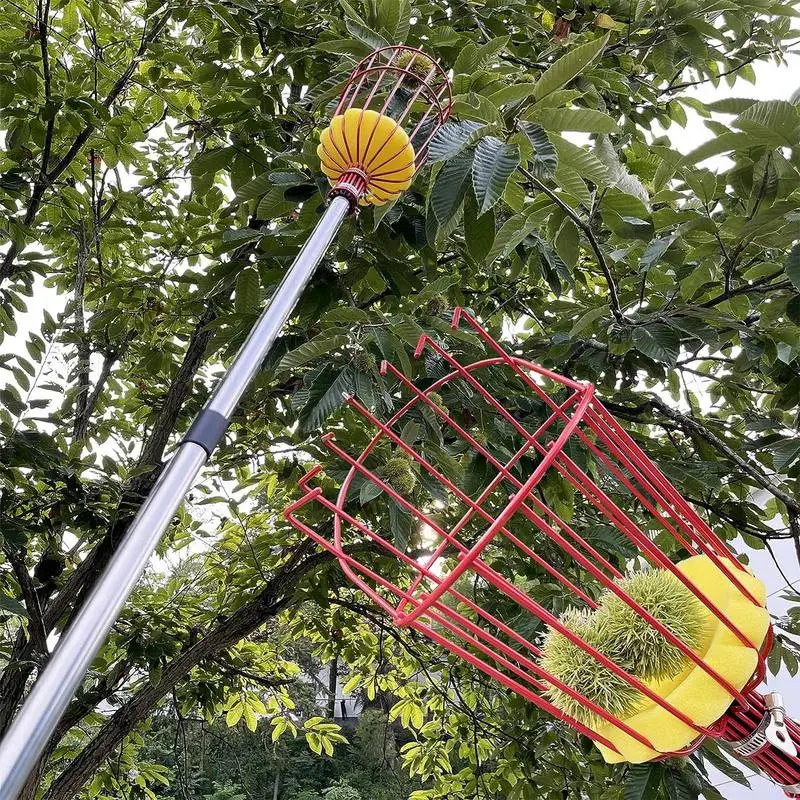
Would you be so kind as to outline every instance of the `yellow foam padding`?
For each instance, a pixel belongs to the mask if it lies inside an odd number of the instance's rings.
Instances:
[[[705,606],[706,626],[702,643],[696,652],[716,672],[738,691],[751,679],[757,667],[758,651],[766,636],[769,625],[764,584],[748,572],[744,572],[729,561],[729,569],[760,605],[756,606],[706,555],[691,557],[676,567],[736,626],[753,646],[747,646]],[[650,749],[605,721],[592,729],[615,745],[619,754],[597,743],[607,763],[629,762],[641,763],[684,748],[697,738],[697,732],[650,699],[645,698],[636,713],[624,720],[627,725],[652,743],[655,749]],[[697,725],[708,726],[720,719],[735,698],[695,662],[690,662],[681,674],[668,681],[649,681],[646,685]]]
[[[356,168],[364,172],[368,179],[367,193],[364,200],[367,204],[382,205],[394,199],[410,186],[415,170],[415,152],[406,132],[394,120],[373,110],[352,108],[333,118],[330,124],[321,134],[317,153],[320,158],[322,170],[333,186],[347,169]]]

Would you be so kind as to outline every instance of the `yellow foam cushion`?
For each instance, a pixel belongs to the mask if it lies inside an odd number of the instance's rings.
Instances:
[[[758,650],[764,641],[769,625],[769,615],[765,607],[766,591],[762,582],[728,562],[730,570],[758,602],[758,606],[742,594],[738,588],[707,556],[701,555],[682,561],[677,567],[742,633],[753,646],[747,646],[705,606],[706,626],[702,643],[697,652],[709,666],[738,691],[750,680],[757,666]],[[697,736],[697,732],[646,697],[636,713],[624,720],[627,725],[650,741],[655,749],[648,748],[612,725],[603,722],[592,729],[615,745],[619,753],[597,744],[604,758],[609,763],[622,762],[641,763],[688,746]],[[723,715],[734,699],[732,695],[698,665],[690,662],[681,674],[668,681],[648,681],[647,686],[698,725],[709,726]]]
[[[355,168],[364,172],[368,179],[367,192],[363,202],[375,205],[381,205],[394,199],[410,186],[415,170],[415,153],[407,134],[394,119],[370,109],[358,109],[352,108],[333,118],[330,124],[321,134],[317,153],[320,158],[322,170],[334,186],[345,171]]]

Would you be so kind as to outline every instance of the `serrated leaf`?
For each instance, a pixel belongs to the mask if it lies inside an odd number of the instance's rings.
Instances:
[[[235,299],[235,312],[243,314],[251,314],[256,313],[260,305],[260,280],[258,271],[251,267],[246,267],[239,272],[236,282]]]
[[[554,245],[557,253],[568,267],[572,268],[576,266],[580,253],[580,233],[573,220],[567,217],[564,220],[556,234],[554,241]]]
[[[309,398],[299,416],[300,430],[305,433],[318,428],[330,414],[343,405],[345,401],[345,395],[353,393],[354,387],[354,376],[353,369],[348,366],[337,375],[335,370],[331,368],[323,371],[317,378],[309,389]]]
[[[724,775],[734,781],[750,789],[750,784],[743,772],[726,757],[723,753],[719,751],[716,744],[707,740],[699,752],[702,756],[705,759]]]
[[[276,374],[292,371],[309,362],[322,357],[347,344],[349,337],[345,334],[337,334],[332,336],[328,333],[322,333],[313,339],[297,347],[284,355],[276,369]]]
[[[495,218],[494,211],[490,210],[484,214],[479,215],[474,198],[470,195],[466,202],[464,224],[464,234],[467,250],[470,256],[476,263],[481,264],[485,260],[493,245],[495,237]]]
[[[599,185],[605,184],[608,177],[607,169],[595,155],[586,149],[577,145],[552,132],[549,137],[558,155],[559,166],[567,167],[575,171],[583,179]]]
[[[796,146],[800,137],[800,116],[796,107],[787,101],[779,100],[769,100],[756,102],[750,106],[734,119],[731,125],[757,138],[758,142],[766,144],[776,141],[775,146]]]
[[[237,199],[242,202],[262,196],[272,188],[273,184],[270,180],[270,173],[264,173],[247,182],[238,189],[236,193]]]
[[[545,181],[553,178],[558,166],[558,155],[546,132],[540,125],[524,121],[519,124],[520,129],[533,145],[534,153],[532,164],[532,173],[540,180]]]
[[[614,134],[620,132],[617,123],[607,114],[591,109],[543,108],[536,110],[533,117],[545,130],[562,131],[574,131],[594,133]]]
[[[538,219],[530,215],[518,214],[507,220],[496,233],[493,245],[485,259],[487,265],[491,265],[497,258],[506,258],[520,242],[536,228]]]
[[[708,110],[720,113],[729,114],[734,114],[739,115],[751,106],[758,102],[756,99],[746,98],[725,98],[707,103],[705,105]]]
[[[240,702],[236,702],[228,711],[226,715],[226,723],[228,727],[234,727],[239,721],[244,713],[244,705]]]
[[[493,136],[487,136],[480,140],[476,149],[472,168],[473,186],[478,203],[479,214],[484,214],[495,205],[500,198],[510,177],[520,164],[520,153],[519,148],[516,144],[510,145]]]
[[[532,83],[518,83],[504,87],[488,95],[488,99],[498,108],[508,104],[522,100],[534,94],[536,84]]]
[[[453,113],[458,115],[467,120],[487,125],[499,125],[501,118],[498,108],[486,97],[473,92],[469,92],[465,94],[457,94],[453,100]]]
[[[448,122],[434,134],[428,149],[428,162],[433,163],[451,159],[467,147],[475,143],[487,130],[488,126],[483,123],[468,120],[459,123]]]
[[[387,34],[391,41],[403,42],[408,32],[411,11],[409,0],[382,0],[377,6],[376,27],[381,31]]]
[[[656,783],[658,776],[656,765],[649,763],[632,765],[626,773],[624,787],[624,800],[645,800],[647,791],[649,786]]]
[[[446,162],[438,172],[432,189],[430,202],[439,225],[445,226],[451,219],[462,202],[467,189],[469,185],[468,181],[473,160],[473,153],[471,151],[461,153]]]
[[[371,50],[388,47],[389,43],[385,38],[367,26],[353,19],[346,19],[345,24],[348,32],[358,40],[369,46]]]
[[[671,235],[653,239],[647,247],[640,260],[640,269],[646,270],[652,267],[668,249],[677,237],[677,234],[669,234]]]
[[[586,184],[576,170],[570,167],[560,164],[555,173],[555,182],[559,186],[566,192],[573,197],[581,204],[588,206],[591,202],[591,195]]]
[[[254,711],[250,705],[243,705],[243,716],[247,727],[251,732],[255,732],[257,728],[257,717]]]
[[[367,478],[362,485],[359,492],[359,502],[361,506],[375,499],[382,494],[383,490],[375,483]]]
[[[680,335],[678,331],[662,323],[655,323],[650,325],[634,327],[632,335],[635,347],[641,352],[654,360],[671,365],[675,364],[680,353]]]
[[[608,41],[608,35],[576,47],[560,58],[543,73],[536,85],[534,97],[538,100],[563,87],[577,76],[588,66],[600,56]]]
[[[796,462],[800,457],[800,437],[791,439],[787,439],[769,446],[769,450],[773,453],[773,460],[774,466],[777,471],[782,471]]]
[[[259,203],[256,212],[256,217],[261,220],[267,221],[284,215],[292,211],[297,206],[296,202],[286,200],[285,195],[285,187],[281,186],[273,186],[263,197]]]

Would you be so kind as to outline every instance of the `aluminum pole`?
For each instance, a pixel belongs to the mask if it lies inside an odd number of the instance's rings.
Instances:
[[[121,544],[73,623],[64,633],[0,745],[0,799],[9,800],[17,797],[130,594],[169,524],[224,431],[237,405],[295,306],[350,209],[350,200],[338,195],[332,201],[286,274],[226,373],[193,424],[130,526]]]

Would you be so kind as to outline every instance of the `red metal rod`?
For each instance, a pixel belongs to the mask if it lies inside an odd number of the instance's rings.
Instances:
[[[480,505],[481,499],[473,501],[451,481],[420,455],[397,434],[376,418],[359,402],[354,397],[349,397],[348,402],[392,440],[399,447],[407,453],[429,473],[445,486],[472,510],[491,523],[494,518]],[[559,582],[573,592],[592,608],[596,608],[597,604],[578,587],[559,572],[543,558],[522,542],[504,527],[501,531],[504,536],[512,541],[535,562]],[[509,463],[522,456],[528,449],[527,445],[517,452]],[[440,556],[444,549],[437,549],[431,558],[431,562]],[[409,591],[413,594],[417,584],[416,580]],[[445,539],[438,548],[446,547],[448,543]],[[455,535],[457,531],[453,528],[450,535]],[[397,609],[402,613],[402,607]],[[486,493],[485,489],[481,497]]]
[[[288,507],[284,513],[286,518],[318,543],[335,554],[352,582],[371,595],[375,595],[352,569],[360,570],[377,583],[398,596],[403,595],[413,604],[418,602],[415,598],[409,597],[395,586],[357,561],[352,556],[336,548],[295,516],[294,512],[314,498],[333,511],[338,517],[342,517],[380,544],[397,557],[410,565],[415,564],[410,558],[355,519],[328,501],[319,489],[315,489],[310,494]],[[411,626],[422,631],[485,672],[486,663],[477,659],[458,645],[444,638],[418,621]],[[540,707],[552,713],[554,706],[542,697],[504,676],[501,682],[518,692]],[[585,735],[617,752],[616,747],[610,742],[559,710],[557,717],[568,722]],[[616,727],[625,726],[598,705],[595,712]],[[378,596],[374,596],[382,608],[394,617],[394,607]],[[463,595],[453,592],[462,601],[470,602]],[[493,676],[504,674],[489,667]],[[647,746],[651,746],[642,736],[640,741]],[[438,580],[437,576],[430,574],[430,578]],[[635,738],[641,736],[633,732]]]
[[[455,568],[442,580],[438,580],[435,589],[421,601],[417,601],[412,611],[402,615],[395,615],[395,624],[399,627],[407,626],[421,615],[453,585],[457,576],[462,574],[467,565],[495,586],[502,587],[505,593],[552,628],[589,654],[597,661],[662,708],[698,733],[708,735],[709,731],[696,723],[634,676],[620,667],[564,625],[561,620],[481,561],[478,557],[485,545],[479,547],[472,547]],[[388,484],[373,474],[345,451],[334,444],[330,433],[323,436],[323,442],[341,458],[379,485],[385,492],[414,516],[459,548],[464,547],[431,518],[400,495]],[[510,516],[508,505],[481,539],[491,540],[495,534],[493,528],[502,527]],[[583,398],[586,403],[591,399],[590,395]],[[517,496],[524,494],[522,489]],[[340,510],[336,516],[343,515]]]
[[[429,398],[429,394],[424,392],[417,387],[393,365],[385,363],[388,371],[392,372],[414,395],[427,405],[485,458],[516,488],[521,488],[523,483],[508,470],[516,462],[512,460],[507,465],[503,465],[481,444],[449,415]],[[583,548],[616,578],[623,578],[622,574],[540,500],[532,494],[529,499],[539,511],[554,520],[577,544]],[[563,409],[573,404],[580,395],[574,394],[562,405]],[[436,391],[447,379],[442,379],[429,388],[428,392]],[[525,437],[527,443],[534,444],[534,437],[526,432]]]

